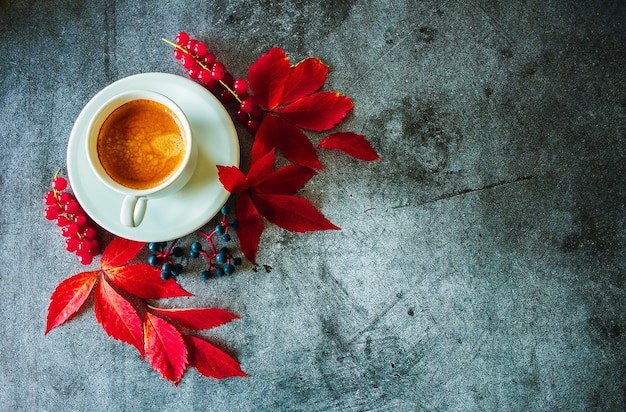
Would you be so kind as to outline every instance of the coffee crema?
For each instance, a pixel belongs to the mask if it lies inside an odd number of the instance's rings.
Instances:
[[[160,103],[144,99],[138,99],[126,103],[117,108],[106,118],[99,131],[97,142],[97,151],[100,162],[108,175],[116,182],[131,189],[142,190],[153,188],[167,181],[181,166],[185,156],[186,142],[182,126],[176,115],[167,107]]]

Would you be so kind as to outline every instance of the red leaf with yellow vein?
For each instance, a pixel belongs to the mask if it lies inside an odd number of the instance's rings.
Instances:
[[[188,349],[189,365],[194,367],[204,376],[220,379],[231,377],[247,377],[248,375],[242,371],[238,362],[225,352],[211,344],[207,341],[198,337],[186,335],[184,339]]]
[[[145,339],[145,353],[152,367],[160,373],[165,378],[177,385],[184,373],[188,361],[187,348],[180,332],[171,324],[167,321],[145,310],[143,326],[143,331]]]
[[[131,294],[144,299],[155,299],[177,297],[194,296],[185,290],[173,279],[165,280],[161,279],[161,269],[147,264],[134,264],[108,270],[106,272],[107,276],[112,283]]]
[[[121,266],[126,264],[136,257],[136,256],[145,244],[145,243],[128,240],[120,237],[117,237],[109,243],[103,253],[100,262],[100,267],[105,270]]]
[[[168,309],[158,308],[150,306],[151,311],[165,317],[186,328],[194,330],[199,330],[210,329],[224,324],[239,318],[235,315],[225,310],[217,308],[192,308]]]
[[[272,110],[281,103],[284,88],[290,73],[290,67],[289,60],[282,49],[276,47],[271,49],[266,53],[259,57],[250,67],[248,71],[248,80],[250,88],[261,106],[268,110]]]
[[[336,125],[352,110],[353,106],[352,100],[335,92],[319,92],[314,94],[304,97],[288,105],[276,109],[274,112],[289,122],[301,128],[314,131],[322,131],[331,129]]]
[[[137,308],[128,300],[117,292],[108,282],[106,278],[102,278],[95,291],[94,298],[94,307],[95,317],[107,334],[113,338],[129,344],[135,347],[144,359],[144,353],[142,319],[137,312]]]
[[[99,271],[92,271],[77,274],[61,282],[53,292],[50,299],[45,334],[54,328],[64,323],[77,313],[85,304],[90,295],[99,275]]]
[[[322,148],[338,150],[355,158],[360,160],[369,161],[380,160],[378,155],[363,135],[350,132],[339,132],[327,136],[320,141],[317,147]]]
[[[292,66],[283,91],[283,95],[281,99],[280,105],[285,105],[315,92],[321,88],[325,82],[328,72],[328,67],[320,60],[313,57],[309,57]]]

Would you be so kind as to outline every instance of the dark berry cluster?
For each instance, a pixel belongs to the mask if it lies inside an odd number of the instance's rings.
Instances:
[[[97,231],[74,196],[66,190],[68,186],[67,180],[59,175],[57,171],[51,182],[52,189],[46,192],[44,196],[44,202],[46,206],[44,210],[44,218],[56,221],[57,226],[61,228],[61,234],[66,238],[65,245],[66,250],[74,253],[78,256],[80,263],[87,265],[91,263],[94,257],[100,253],[99,243],[97,239]]]
[[[222,217],[220,222],[212,232],[208,233],[201,230],[196,231],[205,238],[209,248],[203,247],[202,243],[197,241],[192,243],[190,248],[189,255],[190,258],[198,258],[202,256],[207,260],[208,268],[200,274],[205,281],[214,275],[219,277],[232,274],[235,270],[235,266],[241,265],[242,261],[240,257],[234,257],[227,247],[222,247],[219,251],[215,245],[214,237],[218,236],[222,242],[226,243],[232,240],[230,232],[237,228],[238,224],[236,219],[228,220],[227,216],[230,211],[228,207],[224,206],[221,211]],[[182,248],[177,246],[178,238],[169,244],[166,242],[153,242],[148,245],[151,253],[148,257],[148,263],[157,267],[161,267],[161,275],[162,279],[167,280],[177,276],[183,272],[183,266],[184,252]]]
[[[234,104],[237,110],[235,118],[238,122],[244,125],[250,133],[254,134],[259,127],[262,111],[254,96],[249,95],[248,88],[248,82],[243,78],[234,79],[232,75],[225,69],[225,65],[211,52],[207,48],[205,44],[196,39],[191,39],[187,32],[179,32],[173,42],[166,39],[162,39],[174,47],[174,55],[188,71],[190,78],[196,80],[217,95],[225,106]]]

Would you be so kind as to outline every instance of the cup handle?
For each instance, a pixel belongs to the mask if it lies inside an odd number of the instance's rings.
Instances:
[[[123,225],[129,227],[137,227],[142,221],[146,211],[148,199],[144,197],[130,196],[126,196],[122,203],[120,214],[120,220]]]

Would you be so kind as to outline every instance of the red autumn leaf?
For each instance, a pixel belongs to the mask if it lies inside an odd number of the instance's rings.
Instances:
[[[321,170],[323,168],[318,158],[316,149],[305,134],[297,127],[288,123],[269,112],[264,118],[255,136],[255,140],[252,150],[252,163],[254,163],[273,148],[277,148],[281,151],[285,158],[293,163]]]
[[[153,312],[163,316],[188,329],[197,330],[210,329],[224,324],[239,318],[235,315],[225,310],[217,308],[200,308],[178,309],[167,309],[152,307],[149,309]]]
[[[108,282],[105,277],[101,279],[94,295],[94,311],[97,320],[108,335],[113,338],[129,344],[136,348],[144,359],[144,352],[142,322],[134,305],[129,301],[118,293]]]
[[[308,200],[290,195],[266,194],[253,194],[252,199],[254,205],[259,212],[272,223],[284,229],[295,232],[301,232],[325,230],[339,230],[340,228],[334,225],[319,212]]]
[[[226,190],[234,194],[238,194],[247,189],[247,184],[245,175],[241,171],[238,167],[234,166],[222,166],[218,165],[218,176],[220,181]]]
[[[182,336],[178,330],[171,324],[165,320],[152,314],[148,311],[145,311],[143,326],[143,331],[145,339],[145,352],[152,367],[160,373],[165,378],[177,385],[183,375],[187,365],[188,359],[188,351]]]
[[[284,107],[277,108],[274,112],[279,115],[284,119],[298,127],[309,130],[318,131],[329,130],[341,121],[354,106],[351,99],[336,92],[317,92],[317,93],[304,97]]]
[[[161,269],[145,264],[134,264],[108,270],[106,273],[110,281],[127,292],[144,299],[155,299],[177,297],[194,296],[185,290],[173,279],[165,280],[161,279]]]
[[[251,166],[246,177],[249,187],[253,187],[257,185],[261,181],[267,177],[273,170],[275,166],[275,151],[276,150],[272,149],[266,153],[254,162]]]
[[[322,148],[338,150],[360,160],[369,161],[380,160],[380,158],[369,142],[362,135],[351,132],[339,132],[327,136],[319,142],[317,148]]]
[[[260,215],[252,202],[248,193],[242,193],[237,201],[235,209],[236,215],[240,225],[237,229],[237,235],[239,239],[241,251],[250,262],[256,263],[256,256],[261,235],[264,229],[264,225]]]
[[[189,365],[195,367],[199,372],[205,376],[220,379],[237,376],[242,377],[247,377],[248,375],[242,371],[238,362],[223,351],[203,339],[193,336],[185,335],[184,339],[188,349],[189,357]]]
[[[259,57],[250,67],[248,73],[248,79],[249,85],[259,104],[268,110],[274,109],[281,101],[286,82],[290,72],[290,67],[289,60],[282,49],[274,47],[264,54]]]
[[[104,251],[100,263],[100,267],[105,270],[121,266],[126,264],[135,258],[145,243],[133,241],[119,237],[117,237],[111,241]]]
[[[254,188],[254,192],[260,193],[292,195],[299,191],[308,181],[312,177],[316,175],[316,171],[308,167],[296,165],[288,165],[280,168],[268,175],[262,180],[257,183]]]
[[[313,57],[309,57],[291,67],[290,73],[283,91],[283,95],[281,100],[280,105],[285,105],[315,92],[321,88],[325,82],[328,71],[328,67],[320,60]]]
[[[90,295],[93,288],[98,278],[99,271],[92,271],[77,274],[61,282],[53,292],[51,296],[48,310],[47,323],[45,334],[54,328],[64,323],[77,313],[84,305]]]

